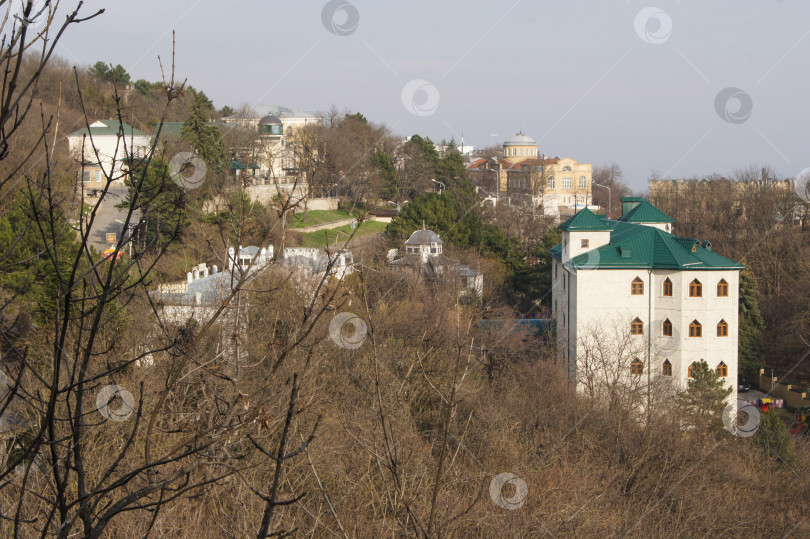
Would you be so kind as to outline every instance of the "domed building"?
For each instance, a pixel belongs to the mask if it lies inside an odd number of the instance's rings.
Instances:
[[[503,156],[512,162],[516,163],[529,158],[536,158],[538,155],[538,146],[535,140],[521,132],[506,140],[503,145]]]
[[[281,137],[283,134],[283,123],[276,115],[270,114],[261,118],[258,123],[258,133],[262,136],[274,136]]]
[[[560,213],[569,214],[592,203],[592,165],[578,162],[570,158],[551,157],[539,154],[537,141],[522,132],[518,133],[504,142],[502,156],[498,158],[484,158],[473,161],[468,167],[474,183],[494,199],[506,200],[509,204],[523,204],[541,208],[545,214],[559,217]]]

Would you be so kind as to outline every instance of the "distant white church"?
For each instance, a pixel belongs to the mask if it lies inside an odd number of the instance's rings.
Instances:
[[[704,359],[732,389],[731,402],[736,399],[738,367],[738,325],[739,275],[744,266],[714,252],[709,242],[672,235],[672,219],[640,197],[623,197],[621,219],[610,220],[584,209],[560,225],[562,242],[551,250],[554,261],[552,271],[553,284],[552,312],[556,327],[560,363],[580,391],[600,376],[597,371],[607,355],[613,364],[606,367],[625,383],[645,386],[660,378],[672,381],[678,388],[685,388],[695,363]],[[614,343],[606,355],[606,343]]]

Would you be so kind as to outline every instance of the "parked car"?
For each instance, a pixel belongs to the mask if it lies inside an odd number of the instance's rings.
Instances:
[[[751,384],[747,379],[743,378],[739,378],[738,381],[738,391],[741,392],[747,392],[751,390]]]

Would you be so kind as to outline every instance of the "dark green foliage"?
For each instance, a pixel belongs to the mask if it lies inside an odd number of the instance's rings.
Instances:
[[[129,207],[130,199],[134,196],[134,207],[139,210],[144,218],[144,228],[139,233],[139,245],[148,250],[158,249],[181,237],[183,229],[189,224],[185,211],[185,193],[170,177],[167,164],[163,160],[155,158],[148,162],[139,162],[133,167],[131,178],[127,183],[132,190],[118,207]]]
[[[223,139],[217,126],[211,122],[211,114],[214,110],[211,102],[203,93],[190,89],[191,103],[188,114],[181,131],[181,136],[202,159],[207,165],[209,172],[217,173],[225,168],[225,155]]]
[[[235,114],[235,110],[230,107],[226,105],[221,108],[219,112],[222,117],[230,116],[234,114]]]
[[[731,394],[732,389],[725,386],[725,382],[719,377],[714,369],[710,368],[705,360],[701,360],[693,366],[693,378],[689,378],[687,390],[679,392],[676,399],[679,407],[680,416],[684,424],[693,427],[699,431],[718,431],[723,428],[722,415],[725,405],[725,399]]]
[[[470,183],[469,172],[462,156],[454,140],[452,138],[449,142],[441,144],[444,148],[441,158],[437,164],[436,179],[443,182],[450,189],[466,188]]]
[[[353,114],[346,114],[344,117],[345,120],[350,121],[357,121],[366,125],[369,123],[367,118],[361,113],[358,112]]]
[[[372,156],[371,161],[373,166],[378,170],[381,180],[380,193],[383,198],[388,200],[396,198],[397,194],[397,171],[393,164],[389,155],[382,150],[377,150]]]
[[[756,279],[753,273],[747,270],[740,273],[739,312],[739,348],[738,353],[740,372],[752,373],[764,365],[762,334],[765,328],[763,319],[759,306],[759,293]]]
[[[796,454],[793,440],[784,421],[774,412],[761,412],[759,426],[753,440],[765,454],[768,458],[776,460],[782,465],[790,467],[794,466],[796,461]]]
[[[64,215],[58,214],[54,215],[55,222],[50,226],[41,198],[32,193],[17,193],[0,218],[0,271],[0,287],[10,294],[16,294],[40,321],[47,319],[55,313],[60,280],[53,257],[58,257],[62,264],[76,256],[78,245],[75,234]],[[69,270],[69,265],[62,265],[63,272]],[[66,281],[68,276],[64,273],[61,280]]]
[[[551,278],[552,257],[549,252],[550,249],[561,242],[561,231],[556,227],[548,229],[540,241],[536,243],[529,253],[528,260],[521,266],[517,267],[513,280],[513,285],[516,291],[524,293],[530,299],[540,299],[550,304],[552,283]]]
[[[154,90],[163,89],[163,82],[150,82],[144,79],[140,79],[134,82],[133,87],[140,94],[145,96],[150,94]]]
[[[112,68],[106,63],[99,61],[93,66],[92,71],[95,75],[107,81],[115,83],[120,86],[124,86],[130,84],[131,79],[124,67],[119,64]]]

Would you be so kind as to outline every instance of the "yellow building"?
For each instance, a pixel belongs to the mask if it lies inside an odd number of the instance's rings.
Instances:
[[[504,142],[501,158],[479,159],[471,163],[469,170],[474,183],[490,194],[498,194],[499,198],[508,198],[511,203],[521,203],[542,206],[546,213],[557,214],[560,208],[572,208],[576,205],[587,205],[592,203],[592,165],[579,162],[570,158],[550,158],[539,155],[537,142],[522,132]]]

